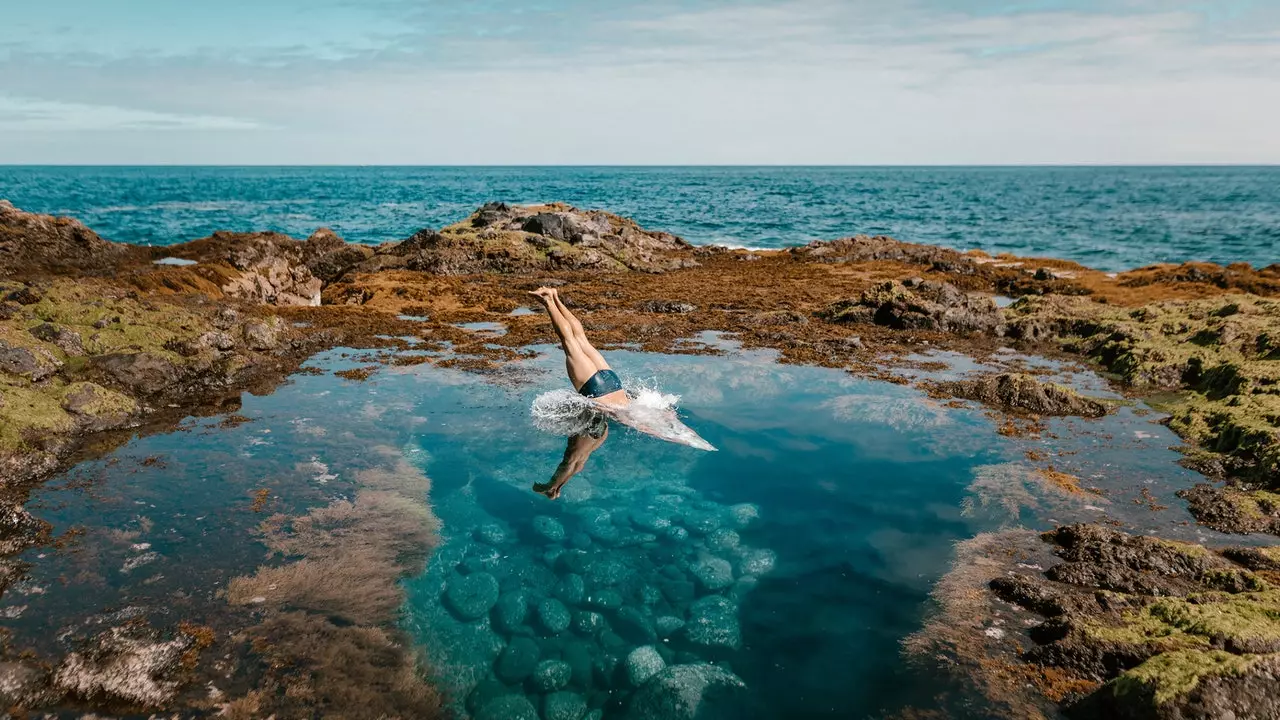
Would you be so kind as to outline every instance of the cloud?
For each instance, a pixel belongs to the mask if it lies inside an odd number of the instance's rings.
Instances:
[[[138,129],[163,130],[250,130],[263,128],[259,123],[229,117],[210,115],[185,115],[104,105],[92,105],[79,103],[30,99],[0,95],[0,130],[78,131]]]
[[[973,0],[703,2],[597,3],[563,0],[531,6],[491,0],[463,5],[386,0],[356,3],[364,16],[339,3],[325,4],[326,17],[350,19],[343,28],[313,21],[309,38],[257,29],[250,43],[122,52],[123,39],[113,38],[109,52],[84,42],[72,50],[27,45],[0,48],[0,95],[24,99],[7,120],[30,131],[20,153],[12,136],[0,139],[0,162],[47,153],[136,153],[144,140],[124,135],[97,151],[105,135],[159,123],[173,131],[146,151],[182,162],[523,163],[729,163],[1280,162],[1280,141],[1266,120],[1280,111],[1280,13],[1246,4],[1210,13],[1175,0],[1129,0],[1093,6],[1084,0],[984,7]],[[204,133],[220,129],[244,130],[210,140]]]

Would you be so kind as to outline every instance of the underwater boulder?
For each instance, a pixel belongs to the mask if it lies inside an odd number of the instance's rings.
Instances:
[[[495,673],[499,679],[509,683],[521,682],[534,673],[541,656],[541,651],[536,642],[531,639],[523,637],[516,637],[502,651],[495,664]]]
[[[625,664],[628,681],[635,687],[639,687],[665,668],[666,663],[656,649],[652,646],[648,645],[637,648],[627,655]]]
[[[532,522],[532,526],[534,533],[551,542],[560,542],[564,540],[566,536],[566,532],[562,523],[558,520],[549,516],[540,515],[533,518]]]
[[[450,580],[444,594],[445,603],[459,618],[469,621],[483,617],[499,600],[499,583],[493,575],[483,572],[477,572],[471,574],[454,578]]]
[[[717,666],[708,664],[690,664],[668,667],[656,674],[633,695],[624,718],[628,720],[738,720],[750,716],[750,699],[747,687],[743,681],[731,672]]]
[[[570,692],[555,692],[546,696],[543,701],[543,720],[582,720],[588,709],[586,700],[580,695]]]
[[[608,627],[605,617],[599,613],[587,611],[576,613],[573,623],[574,630],[580,634],[585,636],[592,637]]]
[[[622,562],[613,558],[605,558],[591,565],[588,571],[588,577],[596,586],[606,586],[620,584],[631,574],[631,570]]]
[[[475,538],[480,541],[492,545],[502,544],[507,538],[507,532],[501,525],[494,523],[486,523],[475,530]]]
[[[532,685],[539,693],[548,693],[563,689],[569,684],[573,674],[573,669],[568,663],[561,660],[549,659],[540,662],[535,669],[532,678]]]
[[[502,632],[509,634],[516,634],[525,623],[528,612],[528,600],[523,590],[516,590],[501,595],[493,609],[493,618],[495,627]]]
[[[734,505],[729,508],[729,517],[732,523],[736,528],[741,529],[746,527],[759,518],[760,514],[759,507],[752,503],[743,503]]]
[[[696,562],[689,569],[701,587],[712,592],[720,590],[732,584],[734,580],[732,566],[728,561],[717,557],[707,557]]]
[[[474,716],[475,720],[539,720],[539,715],[536,709],[530,701],[522,695],[512,694],[497,698],[487,704]]]
[[[691,606],[689,611],[690,617],[683,629],[684,638],[691,644],[710,649],[738,650],[741,645],[741,633],[736,606],[729,600],[717,594],[700,599]]]
[[[613,625],[618,635],[635,644],[646,644],[654,642],[657,638],[652,622],[641,612],[636,608],[628,606],[619,610],[615,616]]]
[[[569,606],[578,605],[582,603],[586,595],[586,586],[582,576],[574,573],[570,573],[563,576],[557,584],[554,591],[554,596]]]
[[[537,610],[538,618],[543,628],[550,634],[558,634],[567,629],[571,621],[571,614],[563,603],[555,599],[544,599],[538,603]]]
[[[713,551],[718,552],[730,551],[736,549],[740,543],[740,538],[737,532],[727,529],[721,529],[711,532],[708,536],[706,542],[708,548]]]
[[[668,615],[658,617],[655,621],[655,629],[659,637],[664,639],[669,638],[681,630],[685,625],[685,621],[678,617]]]
[[[772,571],[776,563],[776,555],[773,551],[765,549],[752,549],[743,552],[740,557],[738,568],[739,574],[758,576]]]

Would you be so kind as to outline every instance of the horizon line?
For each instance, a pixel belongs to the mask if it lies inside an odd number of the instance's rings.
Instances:
[[[599,168],[622,169],[664,169],[671,168],[712,169],[791,168],[820,169],[941,168],[981,168],[1004,169],[1039,168],[1280,168],[1280,163],[1245,163],[1223,162],[1167,163],[986,163],[961,164],[949,163],[927,164],[890,163],[884,164],[791,164],[775,163],[753,164],[556,164],[437,164],[269,163],[76,163],[0,163],[0,168],[228,168],[408,168],[441,169],[576,169]]]

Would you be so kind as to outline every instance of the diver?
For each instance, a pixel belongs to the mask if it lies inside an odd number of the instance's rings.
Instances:
[[[619,378],[598,350],[587,340],[581,324],[564,304],[554,288],[543,287],[529,294],[538,297],[548,312],[565,354],[567,375],[574,388],[583,395],[599,402],[617,406],[627,406],[630,400]]]

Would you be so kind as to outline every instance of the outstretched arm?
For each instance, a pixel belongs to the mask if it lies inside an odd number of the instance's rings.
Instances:
[[[552,500],[557,499],[564,484],[583,469],[591,454],[603,444],[608,434],[607,425],[604,432],[598,439],[586,432],[570,437],[562,460],[548,483],[538,483],[533,485],[534,491],[545,495]]]

